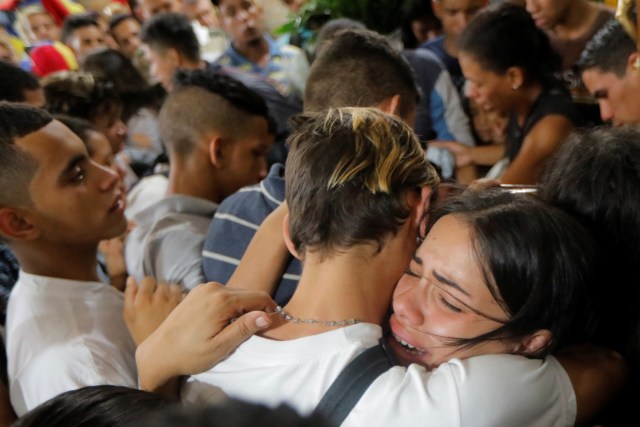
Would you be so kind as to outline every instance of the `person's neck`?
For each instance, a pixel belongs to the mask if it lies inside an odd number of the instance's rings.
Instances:
[[[28,243],[12,245],[12,249],[18,259],[21,270],[27,273],[42,276],[81,281],[99,281],[97,270],[97,249],[98,243],[83,245],[74,245],[49,244],[42,242],[32,242]]]
[[[387,313],[394,288],[409,260],[399,258],[399,254],[412,252],[407,247],[407,235],[401,232],[388,240],[379,253],[371,246],[360,246],[339,250],[324,259],[319,259],[318,254],[307,254],[301,278],[293,296],[284,309],[288,315],[301,319],[313,319],[319,321],[340,321],[354,319],[361,323],[382,324]],[[268,338],[283,340],[293,339],[329,331],[344,326],[331,326],[315,323],[297,323],[289,322],[274,313],[274,326],[263,335]]]
[[[189,165],[184,162],[172,161],[170,164],[168,195],[185,195],[208,200],[216,203],[220,203],[223,197],[219,188],[216,184],[217,180],[210,167],[199,167],[195,165]]]
[[[531,85],[526,85],[518,89],[521,93],[520,94],[518,103],[514,106],[513,110],[516,114],[518,125],[522,128],[536,101],[544,89],[541,84],[533,84]]]
[[[266,55],[268,55],[269,51],[269,45],[266,38],[263,35],[261,38],[249,43],[245,43],[241,45],[233,41],[233,48],[239,53],[250,61],[256,64],[261,64]]]
[[[444,49],[448,55],[454,58],[458,58],[458,41],[457,37],[453,37],[445,35],[443,39],[443,43]]]
[[[574,5],[568,8],[567,15],[563,21],[555,25],[552,29],[552,33],[558,38],[564,40],[571,40],[580,38],[590,30],[599,12],[600,8],[597,4],[584,0],[577,0]]]

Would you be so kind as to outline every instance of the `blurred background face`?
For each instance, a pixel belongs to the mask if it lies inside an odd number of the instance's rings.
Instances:
[[[79,61],[85,57],[90,53],[96,50],[108,47],[106,40],[106,36],[102,29],[99,27],[91,25],[79,28],[73,31],[70,41],[70,46]]]
[[[500,75],[485,69],[480,62],[470,55],[464,52],[460,52],[459,57],[460,65],[467,81],[466,85],[467,95],[470,99],[474,101],[478,107],[486,111],[495,110],[499,112],[506,112],[510,110],[510,99],[514,92],[510,81],[507,75]]]
[[[139,4],[142,16],[146,20],[158,14],[163,13],[182,13],[181,3],[177,0],[140,0]]]
[[[538,27],[544,30],[549,30],[564,20],[567,14],[573,0],[526,0],[526,8]]]
[[[220,17],[223,29],[232,37],[234,44],[242,46],[259,41],[263,37],[262,24],[262,11],[260,7],[255,4],[253,0],[221,0],[219,7]]]
[[[487,4],[487,0],[433,0],[433,9],[435,14],[441,21],[444,34],[448,37],[458,38],[470,20],[474,16]]]
[[[27,20],[35,41],[54,41],[59,40],[60,33],[53,20],[47,13],[36,13],[28,16]]]
[[[135,18],[128,18],[112,29],[112,34],[115,40],[118,45],[118,49],[126,56],[131,59],[134,55],[141,44],[140,37],[141,25]]]
[[[210,0],[186,0],[184,3],[184,12],[192,21],[196,21],[206,28],[219,28],[220,24],[217,13],[214,8]]]
[[[588,90],[598,101],[601,117],[604,122],[610,122],[615,126],[640,124],[640,106],[638,103],[638,93],[640,93],[640,85],[637,71],[631,68],[621,77],[612,72],[601,72],[599,69],[586,69],[582,74],[583,81]]]

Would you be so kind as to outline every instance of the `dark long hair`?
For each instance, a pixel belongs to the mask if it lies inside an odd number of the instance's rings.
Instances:
[[[587,340],[593,332],[594,322],[591,311],[590,283],[596,256],[595,244],[588,231],[566,213],[548,205],[533,196],[513,194],[496,188],[478,192],[465,192],[436,203],[429,213],[426,228],[427,233],[438,220],[446,215],[453,215],[470,227],[475,255],[483,273],[485,283],[497,302],[509,315],[509,320],[497,329],[470,339],[451,338],[451,345],[471,346],[490,340],[525,337],[541,329],[551,330],[551,343],[532,356],[544,356],[559,346]]]

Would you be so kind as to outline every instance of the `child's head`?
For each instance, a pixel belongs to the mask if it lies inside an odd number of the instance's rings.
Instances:
[[[18,19],[17,28],[25,40],[31,44],[47,41],[55,41],[60,39],[60,31],[52,17],[39,5],[31,5],[20,9],[18,12]]]
[[[322,258],[356,245],[369,244],[381,250],[390,235],[394,235],[410,216],[410,209],[407,200],[409,193],[416,192],[420,195],[422,188],[435,186],[438,181],[437,175],[427,161],[417,138],[408,126],[394,117],[372,108],[341,108],[322,113],[306,114],[297,118],[296,129],[289,139],[290,151],[287,163],[286,182],[286,199],[288,203],[291,240],[298,254],[318,253]]]

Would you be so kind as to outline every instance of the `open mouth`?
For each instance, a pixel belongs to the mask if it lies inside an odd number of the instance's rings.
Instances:
[[[109,213],[111,213],[119,211],[124,211],[124,206],[125,206],[122,194],[119,194],[116,199],[109,209]]]
[[[393,333],[392,334],[393,338],[399,343],[402,348],[411,353],[416,354],[420,354],[424,353],[424,350],[422,350],[408,343],[400,337]]]

